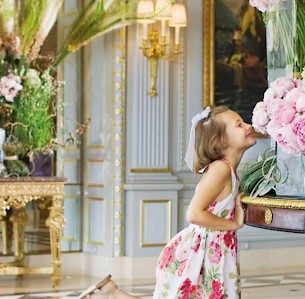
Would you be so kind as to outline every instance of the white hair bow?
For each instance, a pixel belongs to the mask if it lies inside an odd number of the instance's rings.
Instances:
[[[207,118],[209,115],[211,111],[211,109],[210,107],[206,107],[202,112],[195,115],[192,119],[192,126],[190,132],[190,137],[188,147],[185,156],[185,161],[190,170],[193,171],[194,156],[195,144],[195,128],[198,122]]]

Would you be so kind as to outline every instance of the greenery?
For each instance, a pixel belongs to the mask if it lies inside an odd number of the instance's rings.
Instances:
[[[293,65],[293,70],[296,72],[302,72],[305,65],[304,55],[305,51],[305,33],[304,29],[305,19],[305,2],[302,0],[290,0],[272,4],[266,13],[266,19],[267,27],[269,22],[272,24],[273,31],[272,36],[274,51],[277,51],[279,46],[282,45],[284,49],[286,57],[286,64]]]
[[[279,175],[276,164],[276,155],[274,150],[269,150],[259,156],[257,162],[256,162],[245,169],[241,177],[240,184],[242,192],[249,196],[254,197],[265,195],[273,189],[275,189],[275,184],[280,182]]]
[[[0,111],[0,124],[7,130],[8,140],[21,143],[22,153],[30,155],[38,151],[48,151],[56,142],[56,96],[59,88],[63,83],[56,81],[56,68],[69,54],[75,52],[98,36],[130,24],[137,19],[136,10],[138,0],[107,0],[87,0],[68,30],[59,52],[50,57],[42,57],[40,53],[46,38],[57,19],[58,14],[63,4],[64,0],[0,0],[0,105],[6,109],[5,113]],[[173,1],[165,0],[163,9]],[[72,141],[75,141],[74,134],[70,133]],[[82,128],[82,132],[87,131]],[[81,130],[76,130],[77,134]]]

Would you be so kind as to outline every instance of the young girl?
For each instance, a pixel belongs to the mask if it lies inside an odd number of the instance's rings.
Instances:
[[[161,253],[158,262],[156,272],[156,285],[153,298],[157,299],[166,298],[170,299],[177,298],[187,299],[192,298],[227,299],[235,299],[240,298],[238,248],[237,244],[236,231],[243,226],[244,218],[244,212],[240,203],[239,182],[236,171],[245,151],[256,143],[251,133],[252,129],[251,125],[245,123],[237,113],[223,106],[219,106],[212,110],[208,107],[192,119],[192,126],[189,145],[185,159],[188,166],[197,173],[203,173],[201,179],[196,188],[195,193],[189,205],[186,216],[190,225],[175,236],[165,247]],[[109,276],[95,292],[101,294],[107,294],[109,298],[118,299],[139,298],[122,292]],[[98,298],[98,295],[92,295],[91,298]]]

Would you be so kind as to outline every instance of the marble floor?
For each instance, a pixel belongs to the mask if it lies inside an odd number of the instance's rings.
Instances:
[[[47,299],[72,298],[78,295],[82,289],[84,289],[97,281],[96,278],[84,276],[79,277],[77,276],[73,277],[69,276],[63,278],[60,285],[60,289],[57,293],[52,291],[51,283],[48,276],[26,275],[21,278],[14,276],[0,276],[0,299],[32,299],[43,298]],[[297,272],[295,273],[281,273],[270,275],[255,275],[242,278],[242,299],[305,299],[305,273]],[[151,299],[155,284],[151,281],[116,281],[121,289],[145,299]]]

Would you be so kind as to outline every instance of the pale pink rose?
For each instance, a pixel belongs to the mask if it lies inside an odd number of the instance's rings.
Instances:
[[[260,133],[265,134],[266,134],[266,127],[270,120],[267,113],[267,104],[264,102],[261,101],[257,103],[254,108],[252,118],[252,125],[255,130]]]
[[[296,81],[287,77],[280,77],[274,81],[270,84],[270,87],[276,91],[278,95],[278,97],[283,98],[287,93],[287,92],[296,87],[297,84]]]
[[[211,262],[214,263],[218,264],[220,261],[222,257],[222,253],[223,254],[219,244],[213,241],[210,244],[208,252],[208,257]]]
[[[292,123],[292,129],[294,133],[295,133],[297,137],[297,141],[303,153],[305,152],[305,115],[293,119],[295,120]]]
[[[181,243],[181,245],[184,244],[182,245],[184,246],[180,246],[179,250],[176,250],[175,255],[175,259],[179,260],[177,261],[182,261],[186,259],[189,255],[190,250],[192,245],[192,239],[190,238],[189,240],[184,243],[185,244]]]
[[[277,137],[276,140],[281,147],[284,152],[288,154],[299,154],[301,153],[301,149],[298,143],[297,139],[297,135],[293,132],[292,125],[293,124],[289,124],[279,129],[277,133]]]
[[[187,264],[188,259],[184,259],[186,260],[181,261],[181,264],[179,266],[177,270],[178,270],[178,276],[182,276],[182,275]]]

